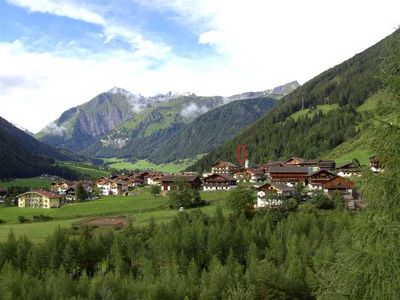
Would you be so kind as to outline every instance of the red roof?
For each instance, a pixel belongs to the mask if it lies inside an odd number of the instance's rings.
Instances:
[[[61,198],[62,197],[54,193],[46,191],[40,190],[32,190],[32,191],[22,194],[23,195],[29,193],[36,193],[48,198],[53,199],[57,198]]]

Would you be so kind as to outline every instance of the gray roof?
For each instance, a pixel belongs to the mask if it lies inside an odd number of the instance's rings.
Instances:
[[[226,164],[226,165],[231,167],[238,168],[238,166],[230,162],[222,161],[218,161],[217,163],[213,164],[213,166],[216,165],[220,163]]]
[[[170,182],[183,181],[190,182],[195,180],[195,179],[199,177],[196,175],[166,175],[162,176],[162,181],[165,182]]]
[[[291,166],[277,166],[273,167],[270,167],[269,169],[269,173],[305,173],[309,173],[309,167]]]
[[[235,181],[236,181],[236,179],[232,177],[227,174],[214,173],[204,178],[205,179],[209,178],[213,176],[217,175],[226,179],[226,180]]]

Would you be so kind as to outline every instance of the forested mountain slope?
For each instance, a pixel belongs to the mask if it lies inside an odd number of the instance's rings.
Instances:
[[[277,100],[265,97],[260,98],[234,101],[230,103],[214,109],[197,118],[182,129],[163,144],[149,156],[149,160],[156,163],[160,163],[169,162],[181,158],[193,157],[198,154],[208,153],[223,143],[237,134],[240,130],[253,123],[276,105]]]
[[[60,174],[61,169],[53,166],[54,159],[61,160],[73,160],[77,158],[73,155],[66,152],[64,153],[60,150],[54,148],[38,141],[28,134],[17,128],[7,121],[0,117],[0,178],[27,177],[39,175],[43,173],[49,173]]]
[[[234,153],[236,144],[246,144],[250,160],[255,163],[262,163],[270,159],[279,159],[295,155],[311,158],[315,158],[324,154],[357,135],[357,124],[363,120],[363,113],[357,110],[366,100],[378,93],[381,86],[379,75],[381,71],[380,66],[383,57],[387,56],[388,50],[387,43],[391,38],[400,39],[400,33],[398,29],[390,36],[350,59],[328,70],[309,81],[281,100],[277,107],[260,120],[231,140],[196,163],[191,169],[201,171],[208,169],[213,162],[219,160],[235,160]],[[314,111],[311,115],[305,114],[296,118],[290,117],[303,110]],[[328,104],[337,104],[328,110],[320,109]]]

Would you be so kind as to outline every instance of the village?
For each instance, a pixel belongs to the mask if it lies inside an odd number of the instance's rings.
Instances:
[[[247,159],[243,167],[230,162],[220,161],[213,164],[210,171],[201,175],[196,173],[184,172],[176,174],[147,171],[128,174],[124,173],[101,177],[93,181],[72,182],[64,180],[52,181],[49,191],[41,190],[32,190],[17,196],[18,207],[43,208],[57,208],[66,204],[76,202],[78,198],[79,188],[85,195],[85,200],[95,200],[101,197],[134,195],[136,188],[146,186],[159,186],[159,193],[164,196],[175,187],[177,183],[182,182],[191,188],[210,192],[215,191],[236,189],[239,185],[243,185],[256,191],[257,197],[255,208],[274,207],[281,205],[284,198],[290,198],[294,196],[297,187],[301,187],[302,197],[305,201],[317,192],[322,193],[329,197],[335,193],[340,193],[345,199],[347,208],[352,209],[361,208],[358,194],[354,190],[354,178],[360,178],[362,170],[360,166],[353,162],[346,163],[336,166],[335,160],[311,160],[293,156],[285,161],[270,161],[260,166],[250,166]],[[378,158],[370,157],[370,167],[372,172],[377,173],[382,172]],[[6,190],[0,190],[0,197],[6,197]]]

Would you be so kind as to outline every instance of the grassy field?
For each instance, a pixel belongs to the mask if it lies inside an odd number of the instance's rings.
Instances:
[[[169,163],[161,164],[158,165],[153,163],[146,160],[139,160],[134,163],[125,160],[120,158],[106,158],[102,159],[107,163],[108,167],[113,168],[119,170],[125,169],[130,170],[150,170],[168,172],[174,173],[179,172],[185,169],[194,163],[196,161],[193,159],[184,159]]]
[[[99,170],[90,166],[90,165],[84,166],[86,165],[78,165],[74,163],[64,162],[59,162],[59,164],[68,167],[68,168],[76,171],[85,176],[93,179],[98,178],[104,176],[108,176],[110,172],[103,170]]]
[[[306,117],[312,118],[315,115],[317,111],[320,111],[325,114],[332,110],[337,109],[339,106],[336,104],[326,104],[324,105],[318,105],[315,110],[304,109],[296,112],[290,116],[288,117],[291,118],[292,118],[297,121],[299,118]]]
[[[51,180],[49,179],[45,179],[38,177],[33,177],[33,178],[13,179],[15,180],[5,181],[0,181],[0,186],[4,188],[6,188],[10,186],[20,186],[33,188],[37,188],[41,189],[50,187]],[[1,215],[0,213],[0,217],[1,219]]]
[[[10,207],[0,206],[0,218],[7,222],[4,224],[0,224],[0,241],[6,239],[11,229],[16,236],[26,235],[33,240],[39,242],[45,239],[59,226],[64,227],[68,227],[72,224],[87,217],[97,216],[114,215],[114,216],[123,215],[132,217],[134,224],[139,225],[146,224],[153,217],[158,222],[164,222],[172,219],[179,212],[168,208],[168,197],[154,197],[149,193],[148,189],[143,189],[137,196],[105,197],[101,199],[88,202],[69,204],[57,209],[41,209]],[[210,205],[200,208],[206,213],[213,213],[217,205],[224,206],[229,192],[223,191],[215,192],[201,192],[202,199],[210,202]],[[31,220],[32,216],[41,214],[52,217],[52,221],[19,224],[18,217],[21,216]]]

